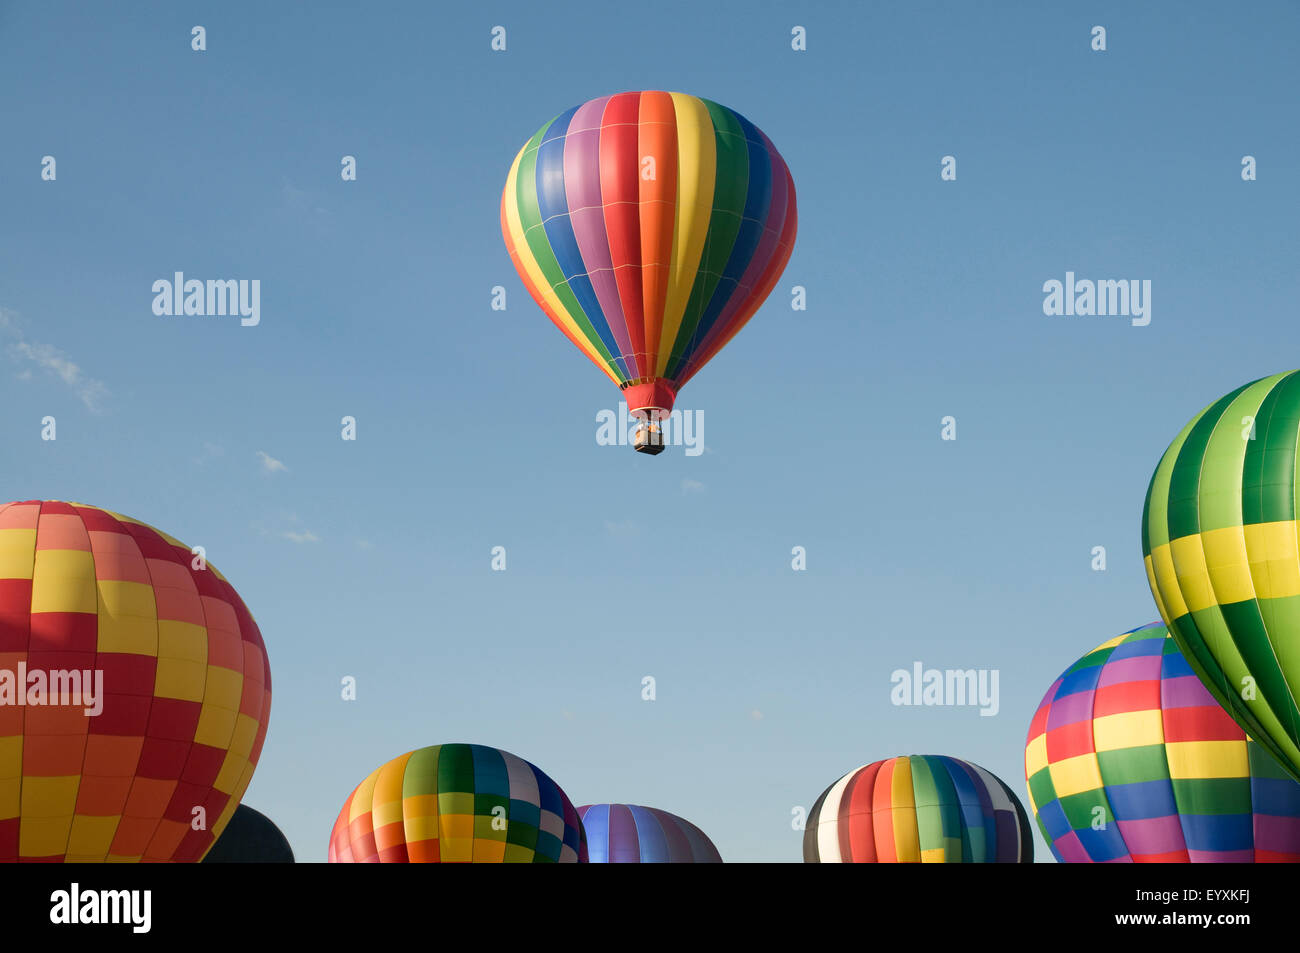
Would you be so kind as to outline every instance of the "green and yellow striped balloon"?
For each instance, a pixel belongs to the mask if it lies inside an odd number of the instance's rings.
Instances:
[[[1162,618],[1200,679],[1240,726],[1300,780],[1300,712],[1297,708],[1297,690],[1300,686],[1300,550],[1297,545],[1297,513],[1300,508],[1300,484],[1297,480],[1297,438],[1300,433],[1300,370],[1265,378],[1239,388],[1204,409],[1183,429],[1162,457],[1147,492],[1142,531],[1146,572]]]

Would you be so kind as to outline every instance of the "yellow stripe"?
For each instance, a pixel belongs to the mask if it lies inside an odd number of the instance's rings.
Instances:
[[[1171,614],[1165,600],[1163,590],[1157,579],[1155,564],[1151,556],[1146,556],[1143,561],[1150,589],[1156,602],[1159,614],[1167,626],[1172,624],[1172,619],[1179,617],[1182,613]],[[1185,607],[1179,599],[1178,605],[1182,605],[1185,612]]]
[[[522,225],[517,202],[517,180],[520,167],[527,145],[516,156],[509,172],[505,189],[504,213],[509,242],[515,253],[513,258],[526,272],[533,287],[537,289],[544,299],[540,304],[573,335],[584,354],[606,374],[616,385],[620,383],[619,379],[610,369],[605,360],[589,342],[585,334],[562,304],[536,262],[527,241]]]
[[[1248,555],[1253,588],[1260,599],[1284,598],[1300,594],[1300,550],[1298,546],[1296,521],[1279,521],[1269,523],[1251,524],[1244,527],[1245,550]]]
[[[1207,608],[1255,599],[1264,600],[1300,596],[1300,554],[1296,521],[1276,521],[1223,528],[1185,536],[1155,548],[1146,560],[1147,574],[1166,621]]]
[[[1031,778],[1048,765],[1048,760],[1046,750],[1046,733],[1031,739],[1026,748],[1026,772],[1027,778]]]
[[[349,806],[348,822],[352,823],[366,813],[372,810],[372,801],[375,785],[381,769],[376,769],[358,786],[351,799]]]
[[[905,757],[896,758],[891,786],[891,809],[896,862],[903,863],[915,863],[921,860],[918,823],[916,815],[910,758]]]
[[[36,529],[5,529],[0,531],[0,579],[17,579],[32,580],[35,558]]]
[[[1170,743],[1165,746],[1171,778],[1177,779],[1226,778],[1246,777],[1250,775],[1246,741],[1203,741]]]
[[[673,241],[665,309],[659,344],[656,374],[662,376],[666,371],[701,260],[713,208],[716,172],[716,139],[711,117],[705,104],[694,96],[671,92],[677,124],[678,159],[678,178]]]
[[[1093,654],[1115,646],[1127,639],[1131,633],[1126,633],[1115,637],[1103,643],[1092,650],[1089,654]]]
[[[1164,740],[1161,710],[1152,710],[1128,712],[1098,717],[1092,723],[1095,749],[1099,752],[1139,746],[1161,744]]]
[[[1096,755],[1089,753],[1053,762],[1050,766],[1051,777],[1058,799],[1103,787]]]

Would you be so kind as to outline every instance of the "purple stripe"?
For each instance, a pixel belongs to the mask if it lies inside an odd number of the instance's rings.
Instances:
[[[1130,855],[1141,854],[1164,854],[1187,850],[1180,821],[1176,815],[1130,821],[1118,820],[1117,825]]]
[[[564,180],[570,223],[588,276],[599,304],[622,355],[631,355],[632,349],[615,277],[605,225],[600,178],[600,135],[601,119],[610,97],[606,96],[586,103],[578,109],[569,125],[564,151]]]
[[[1103,666],[1098,682],[1098,688],[1124,683],[1139,681],[1155,681],[1161,677],[1162,657],[1157,655],[1118,659],[1109,659]]]
[[[1091,689],[1057,698],[1052,701],[1047,720],[1047,731],[1084,721],[1091,721],[1092,716],[1094,693]]]
[[[1193,676],[1182,676],[1164,679],[1161,687],[1162,705],[1164,709],[1173,709],[1191,707],[1219,707],[1217,703],[1197,677]]]
[[[609,820],[609,863],[637,863],[641,862],[639,840],[635,820],[627,806],[619,804],[610,805]]]
[[[1083,846],[1075,831],[1070,831],[1050,843],[1059,856],[1061,861],[1065,863],[1087,863],[1093,861]]]
[[[1254,842],[1258,848],[1276,852],[1300,854],[1300,818],[1255,814],[1254,819]]]

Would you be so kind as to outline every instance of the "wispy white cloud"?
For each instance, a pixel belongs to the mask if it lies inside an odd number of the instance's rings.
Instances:
[[[287,472],[289,468],[282,462],[272,457],[263,451],[260,450],[256,452],[261,461],[264,472],[268,473]]]
[[[281,533],[282,538],[287,539],[298,544],[314,543],[319,542],[319,537],[310,531],[299,532],[291,531],[285,531]]]
[[[626,521],[617,521],[605,520],[603,525],[607,533],[617,537],[638,535],[640,531],[640,526],[635,522],[630,520]]]
[[[705,484],[699,481],[687,478],[682,480],[681,485],[682,494],[694,494],[703,493],[706,488]]]
[[[0,308],[0,333],[8,342],[8,351],[14,359],[31,364],[60,380],[69,387],[92,413],[102,413],[104,403],[109,396],[109,390],[102,382],[85,374],[81,367],[56,347],[27,337],[17,317],[13,312]],[[22,380],[30,380],[32,376],[30,369],[25,369],[17,376]]]

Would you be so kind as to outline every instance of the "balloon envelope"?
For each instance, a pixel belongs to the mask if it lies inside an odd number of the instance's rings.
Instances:
[[[722,859],[715,846],[701,830],[689,821],[665,811],[636,805],[616,804],[598,804],[579,807],[578,811],[586,831],[590,863],[721,863]]]
[[[1185,656],[1215,698],[1230,712],[1242,729],[1283,763],[1294,778],[1300,779],[1300,584],[1300,550],[1297,546],[1297,436],[1300,431],[1300,371],[1267,377],[1233,391],[1199,413],[1173,441],[1157,467],[1148,490],[1143,516],[1142,537],[1147,575],[1161,615]]]
[[[587,862],[586,841],[578,814],[564,791],[536,766],[506,751],[475,744],[447,744],[418,749],[386,763],[361,782],[344,804],[332,832],[328,852],[328,862],[359,863],[400,863]]]
[[[794,184],[784,161],[765,134],[728,107],[686,94],[644,90],[602,97],[568,110],[540,128],[515,157],[502,195],[501,222],[505,244],[527,290],[556,326],[622,390],[631,412],[656,419],[670,412],[678,389],[742,328],[772,290],[792,252],[797,226]]]
[[[1300,860],[1300,788],[1265,750],[1250,742],[1199,681],[1162,623],[1152,623],[1110,640],[1076,662],[1049,689],[1031,723],[1026,746],[1026,773],[1031,804],[1041,832],[1059,862],[1255,862]]]
[[[209,852],[203,859],[203,863],[295,863],[295,858],[287,838],[269,818],[252,808],[241,804]]]
[[[270,708],[270,671],[261,633],[240,597],[216,568],[197,559],[188,546],[140,522],[91,506],[51,500],[0,504],[0,699],[34,677],[102,679],[101,705],[66,704],[0,704],[0,861],[199,861],[235,811],[253,773],[265,738]],[[207,830],[191,829],[197,807],[206,812]]]
[[[866,765],[840,778],[819,797],[806,821],[803,843],[804,862],[893,863],[1033,862],[1033,845],[1027,815],[1010,788],[996,776],[974,764],[946,756],[916,755],[892,758]]]

